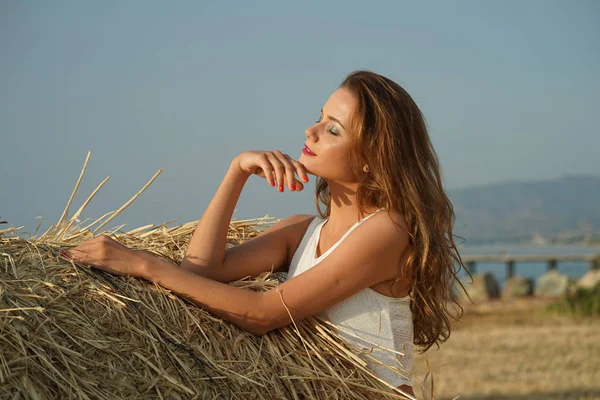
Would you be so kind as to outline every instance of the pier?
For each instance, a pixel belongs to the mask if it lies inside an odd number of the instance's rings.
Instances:
[[[596,269],[600,268],[600,252],[599,254],[583,255],[511,255],[507,254],[497,255],[469,255],[461,256],[463,263],[468,271],[472,274],[476,274],[476,267],[477,263],[492,262],[505,262],[508,279],[514,275],[515,262],[521,263],[526,262],[546,263],[548,270],[556,269],[559,262],[587,262],[590,269]]]

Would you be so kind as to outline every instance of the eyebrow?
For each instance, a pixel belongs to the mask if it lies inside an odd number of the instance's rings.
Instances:
[[[328,119],[332,120],[336,122],[345,130],[347,130],[341,122],[337,119],[331,116],[328,116]],[[323,114],[323,109],[321,109],[321,113]]]

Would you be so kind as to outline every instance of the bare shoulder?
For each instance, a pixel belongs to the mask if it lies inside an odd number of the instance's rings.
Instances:
[[[371,234],[377,232],[381,235],[391,235],[397,238],[402,237],[408,234],[408,229],[405,217],[398,212],[391,210],[383,210],[370,218],[372,222],[368,224],[369,228],[363,230],[363,234]]]
[[[390,228],[395,229],[398,234],[403,235],[408,234],[408,226],[405,217],[397,211],[389,210],[389,211],[380,213],[380,220]]]
[[[402,258],[410,245],[410,232],[405,216],[396,211],[385,212],[380,213],[381,223],[398,244],[397,248],[399,257]]]
[[[408,227],[405,217],[401,214],[395,211],[389,211],[385,212],[380,212],[372,218],[372,224],[362,232],[364,244],[368,244],[371,241],[376,240],[388,243],[385,247],[388,258],[382,265],[388,266],[385,275],[387,278],[377,286],[371,287],[375,290],[385,295],[393,297],[398,297],[398,295],[394,294],[388,286],[389,281],[394,281],[398,278],[405,278],[406,273],[403,267],[408,250],[410,246],[410,236]],[[407,286],[409,282],[404,282],[401,287]],[[369,245],[373,246],[374,242]]]

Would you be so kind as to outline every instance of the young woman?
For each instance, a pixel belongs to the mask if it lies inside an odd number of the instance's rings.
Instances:
[[[454,217],[453,207],[443,191],[438,160],[429,138],[423,115],[409,94],[389,78],[367,71],[357,71],[350,74],[326,102],[317,121],[306,129],[304,147],[298,160],[278,151],[246,151],[235,157],[214,197],[199,221],[181,265],[173,265],[147,253],[132,250],[105,236],[94,238],[73,249],[67,256],[116,274],[143,277],[181,294],[212,313],[258,336],[291,323],[289,312],[295,321],[317,313],[344,328],[347,340],[374,349],[372,356],[381,363],[367,361],[376,375],[412,395],[411,373],[412,343],[424,351],[445,341],[450,333],[451,291],[462,263],[453,239],[452,228]],[[316,203],[318,215],[293,215],[274,224],[252,240],[226,250],[226,236],[233,211],[245,183],[251,175],[260,176],[282,193],[286,186],[292,191],[302,191],[310,176],[316,177]],[[288,273],[287,280],[274,289],[260,293],[229,286],[228,282],[272,270]],[[395,373],[383,365],[398,364],[389,353],[374,351],[379,346],[395,349],[404,355],[394,355],[409,372],[403,374]]]

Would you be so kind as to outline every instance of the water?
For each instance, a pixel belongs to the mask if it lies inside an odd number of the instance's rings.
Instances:
[[[498,244],[496,245],[459,246],[459,252],[461,256],[466,255],[569,255],[587,255],[600,254],[600,246],[560,245],[533,246],[529,245],[506,245]],[[522,262],[516,261],[513,274],[535,279],[547,271],[547,263],[543,262]],[[476,273],[481,273],[490,272],[494,277],[502,288],[507,277],[507,270],[505,262],[476,262]],[[589,262],[557,262],[557,271],[566,275],[573,279],[577,279],[584,275],[589,269]],[[462,278],[467,275],[462,269],[458,276]]]

